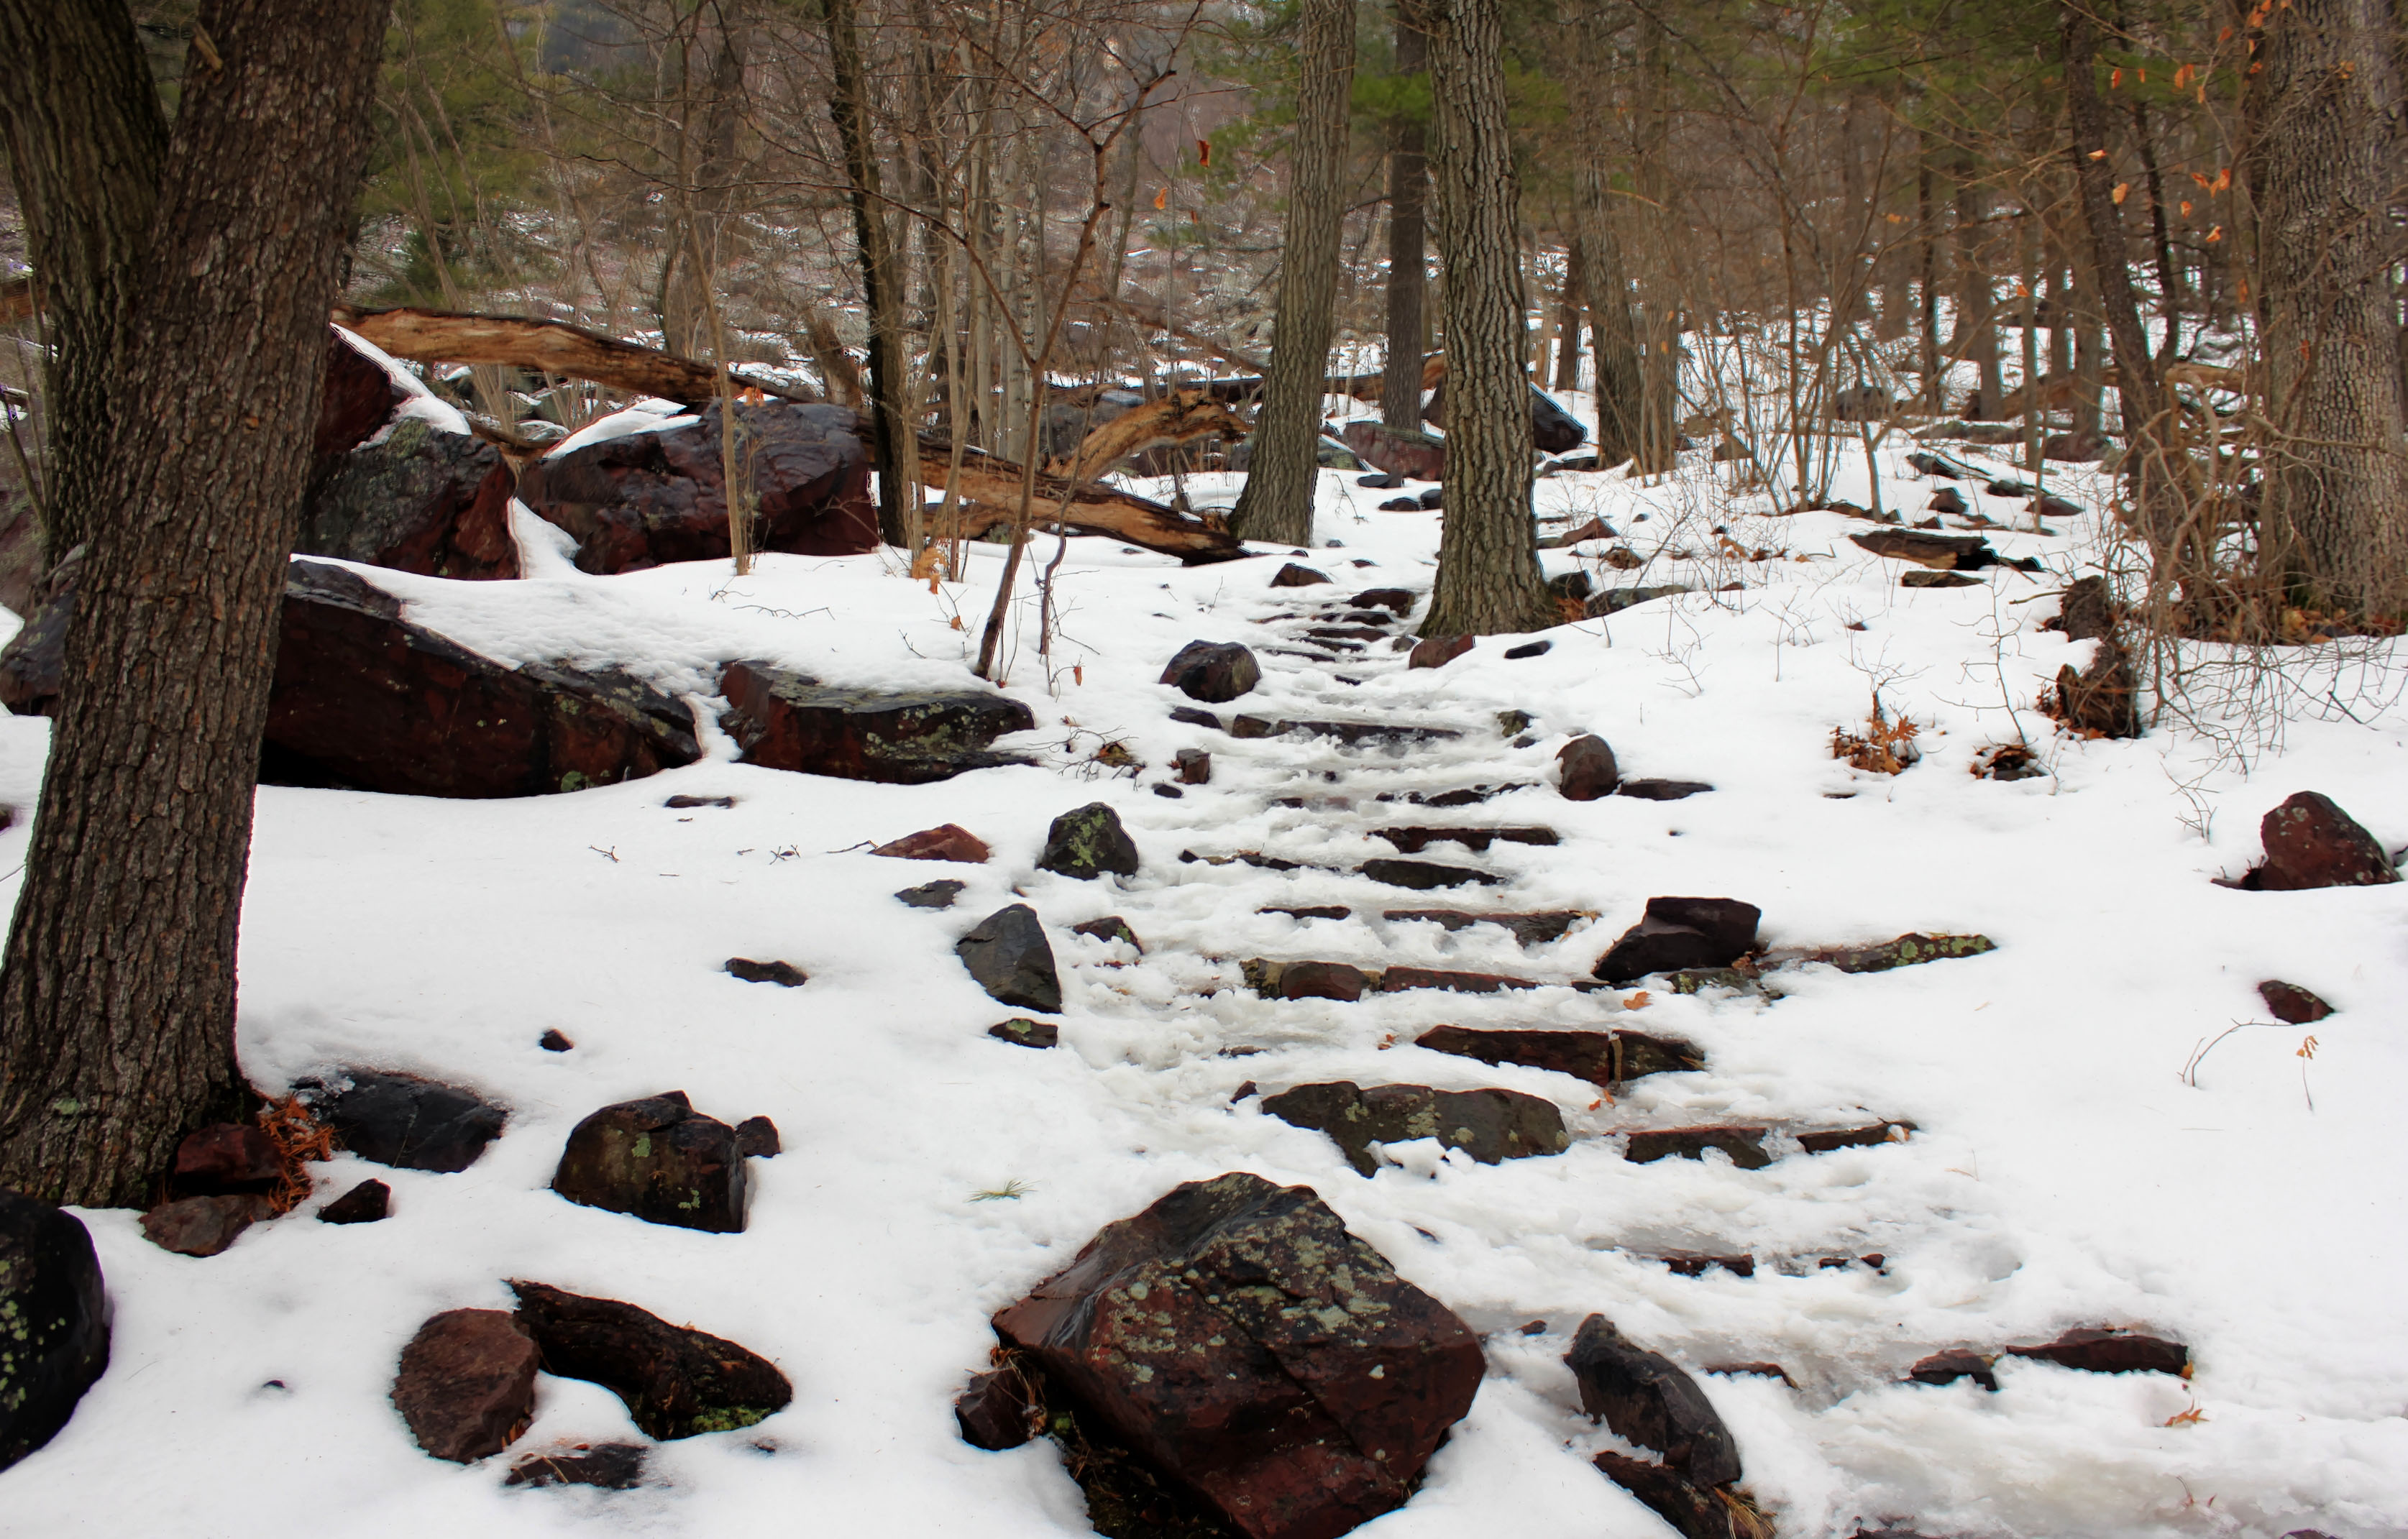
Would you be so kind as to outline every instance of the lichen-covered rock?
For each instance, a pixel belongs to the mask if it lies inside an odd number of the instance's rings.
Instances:
[[[1457,1092],[1409,1085],[1365,1087],[1342,1081],[1300,1086],[1263,1100],[1263,1110],[1294,1125],[1326,1133],[1338,1145],[1359,1174],[1369,1176],[1379,1168],[1370,1145],[1432,1138],[1492,1165],[1507,1159],[1560,1153],[1570,1145],[1560,1112],[1553,1104],[1520,1092],[1491,1089]]]
[[[1188,643],[1168,662],[1158,682],[1174,687],[1190,698],[1208,703],[1224,703],[1249,692],[1261,681],[1260,664],[1251,650],[1239,643],[1213,643],[1198,640]]]
[[[499,1451],[519,1436],[532,1418],[538,1352],[535,1343],[510,1315],[498,1310],[460,1309],[432,1316],[404,1348],[391,1396],[420,1446],[431,1456],[466,1464]]]
[[[1520,1029],[1479,1030],[1441,1024],[1418,1036],[1415,1046],[1495,1064],[1517,1064],[1570,1074],[1611,1091],[1626,1080],[1652,1074],[1695,1071],[1705,1066],[1702,1051],[1686,1041],[1631,1031],[1603,1032]]]
[[[462,798],[499,798],[554,793],[636,778],[699,758],[688,707],[631,676],[538,664],[509,668],[405,620],[401,601],[345,568],[304,561],[293,563],[286,589],[260,775],[270,783],[341,786],[381,792]]]
[[[685,1326],[676,1326],[624,1302],[576,1295],[540,1283],[513,1280],[509,1285],[520,1302],[515,1319],[538,1347],[545,1372],[602,1385],[624,1400],[636,1425],[652,1438],[669,1440],[750,1427],[784,1407],[792,1399],[791,1384],[772,1363],[739,1345]]]
[[[2305,791],[2288,798],[2260,819],[2264,859],[2237,884],[2249,891],[2289,891],[2388,884],[2401,879],[2388,853],[2375,838],[2330,799],[2319,793]]]
[[[740,747],[744,762],[801,773],[886,783],[919,784],[945,779],[972,769],[1026,762],[1024,758],[990,750],[996,736],[1035,727],[1034,716],[1025,704],[990,691],[964,690],[896,691],[829,688],[805,676],[741,661],[724,670],[719,689],[732,705],[722,721]]]
[[[714,1233],[739,1233],[745,1228],[747,1182],[744,1160],[729,1125],[694,1111],[682,1090],[604,1107],[582,1119],[570,1133],[552,1182],[553,1190],[570,1202],[631,1215],[651,1222]]]
[[[0,1472],[49,1443],[69,1420],[81,1396],[108,1367],[110,1341],[110,1310],[94,1248],[82,1221],[59,1207],[0,1187]]]
[[[1592,972],[1597,978],[1617,984],[1631,982],[1653,973],[1727,967],[1755,948],[1760,912],[1755,905],[1726,898],[1657,896],[1648,899],[1641,922],[1628,930],[1598,962]]]
[[[578,565],[589,573],[612,574],[674,562],[724,560],[730,550],[720,403],[714,401],[684,425],[629,434],[552,454],[531,464],[520,478],[518,495],[536,514],[579,539]],[[879,549],[876,512],[867,492],[871,460],[860,415],[843,406],[771,400],[736,405],[737,463],[755,505],[754,550],[824,556],[865,553]]]
[[[520,576],[517,547],[509,530],[509,508],[517,478],[495,447],[468,434],[444,431],[422,420],[410,417],[393,423],[385,436],[317,463],[304,496],[303,520],[294,549],[299,553],[460,579],[509,579]]]
[[[1083,880],[1095,879],[1106,872],[1133,876],[1139,869],[1140,853],[1112,807],[1098,801],[1057,817],[1051,825],[1045,846],[1037,862],[1038,868]]]
[[[1277,1188],[1249,1174],[1179,1186],[1140,1215],[1102,1229],[1069,1267],[994,1318],[997,1333],[1043,1378],[1047,1394],[1073,1403],[1083,1432],[1111,1438],[1198,1497],[1244,1539],[1330,1539],[1405,1503],[1438,1443],[1469,1408],[1484,1372],[1477,1338],[1444,1306],[1401,1279],[1307,1188]]]
[[[1995,944],[1985,935],[1909,933],[1889,941],[1860,947],[1827,948],[1807,952],[1800,961],[1826,964],[1846,974],[1877,973],[1936,961],[1970,957],[1996,949]]]
[[[395,1168],[454,1174],[470,1166],[506,1126],[508,1112],[474,1091],[409,1075],[356,1069],[298,1082],[294,1090],[302,1102],[332,1128],[339,1144],[363,1158]]]
[[[1061,985],[1051,945],[1033,908],[1017,903],[991,914],[956,943],[955,949],[970,975],[999,1004],[1048,1013],[1059,1012],[1062,1005]]]

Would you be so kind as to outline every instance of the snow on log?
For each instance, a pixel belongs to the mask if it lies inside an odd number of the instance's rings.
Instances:
[[[1131,494],[1043,472],[1037,475],[1032,507],[1032,528],[1058,522],[1078,533],[1109,535],[1197,564],[1239,558],[1244,549],[1218,518],[1194,515]],[[1013,520],[1020,506],[1024,466],[973,450],[966,450],[958,477],[951,473],[951,445],[930,435],[920,438],[920,481],[934,492],[953,488],[959,502],[959,527],[931,530],[938,537],[972,537]]]
[[[719,373],[709,364],[630,344],[566,322],[406,307],[366,310],[337,306],[332,319],[391,354],[425,363],[511,365],[590,381],[613,389],[699,406],[717,395]],[[736,386],[810,405],[820,398],[808,390],[738,376]]]

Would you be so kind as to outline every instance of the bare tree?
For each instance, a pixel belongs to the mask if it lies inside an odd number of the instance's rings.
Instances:
[[[1388,267],[1385,285],[1385,347],[1381,396],[1383,423],[1398,432],[1420,432],[1426,328],[1424,305],[1426,283],[1426,216],[1427,174],[1424,124],[1409,111],[1395,118],[1388,127]],[[1426,37],[1409,21],[1406,6],[1399,5],[1395,33],[1395,67],[1400,76],[1419,75],[1426,70]]]

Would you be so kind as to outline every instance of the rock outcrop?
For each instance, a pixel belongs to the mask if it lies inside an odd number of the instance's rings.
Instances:
[[[1033,729],[1035,719],[1025,704],[991,691],[968,690],[888,691],[826,687],[807,677],[752,662],[738,662],[724,669],[718,687],[731,705],[722,722],[741,748],[744,762],[802,773],[887,783],[918,784],[946,779],[969,770],[1028,762],[989,748],[998,735]]]

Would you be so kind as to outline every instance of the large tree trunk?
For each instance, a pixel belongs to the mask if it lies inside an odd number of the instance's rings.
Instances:
[[[1424,124],[1414,116],[1399,116],[1389,128],[1388,199],[1390,207],[1385,317],[1385,351],[1380,401],[1383,425],[1396,432],[1420,431],[1421,376],[1425,349],[1425,292],[1426,286],[1426,169]],[[1396,68],[1400,75],[1418,73],[1426,68],[1426,37],[1411,24],[1400,6],[1395,36]]]
[[[1256,419],[1246,483],[1231,516],[1231,527],[1245,539],[1302,546],[1312,542],[1321,417],[1337,290],[1346,140],[1354,61],[1354,0],[1302,0],[1296,45],[1300,65],[1286,223],[1274,318],[1273,349]]]
[[[168,135],[150,72],[122,0],[0,0],[0,135],[23,217],[46,342],[44,402],[49,483],[39,534],[44,564],[59,562],[106,515],[98,494],[111,441],[110,392],[130,298],[150,225]]]
[[[1518,195],[1505,85],[1500,0],[1422,0],[1418,19],[1429,35],[1441,258],[1447,277],[1447,483],[1439,569],[1423,634],[1440,635],[1534,630],[1556,623],[1558,617],[1545,590],[1535,549],[1529,386],[1521,370],[1526,307],[1517,256]]]
[[[853,0],[824,0],[835,87],[828,103],[846,154],[860,265],[869,327],[869,405],[874,427],[874,459],[880,480],[881,537],[889,545],[911,549],[918,521],[917,495],[911,484],[914,436],[906,420],[905,396],[910,387],[904,332],[904,278],[896,257],[880,187],[879,152],[871,138],[867,78]]]
[[[1629,287],[1611,204],[1612,167],[1622,156],[1611,135],[1612,105],[1602,93],[1612,66],[1609,16],[1600,12],[1572,19],[1568,85],[1583,138],[1575,174],[1573,218],[1576,234],[1573,256],[1590,317],[1596,359],[1597,452],[1599,466],[1616,465],[1641,452],[1641,416],[1645,378],[1629,300]]]
[[[1640,72],[1643,94],[1641,115],[1642,138],[1636,165],[1645,209],[1642,219],[1647,234],[1638,278],[1642,301],[1639,339],[1642,378],[1636,468],[1650,475],[1670,472],[1677,463],[1681,349],[1679,318],[1681,300],[1675,275],[1684,263],[1674,247],[1675,228],[1672,212],[1676,195],[1670,164],[1670,52],[1666,28],[1657,11],[1642,11],[1639,29]]]
[[[2398,106],[2387,8],[2380,0],[2294,0],[2266,19],[2250,100],[2254,150],[2244,163],[2258,219],[2258,315],[2273,440],[2267,451],[2265,510],[2273,556],[2288,569],[2296,598],[2319,608],[2358,616],[2396,616],[2408,602],[2408,456],[2403,456],[2390,269],[2397,257],[2388,212],[2397,173],[2386,114]]]
[[[233,1052],[236,930],[287,561],[297,530],[338,263],[366,153],[372,88],[388,10],[379,0],[204,0],[125,341],[104,492],[115,513],[93,531],[66,643],[64,689],[0,988],[0,1182],[53,1200],[100,1205],[145,1203],[182,1135],[241,1095]],[[108,197],[103,186],[72,189],[72,197]]]

